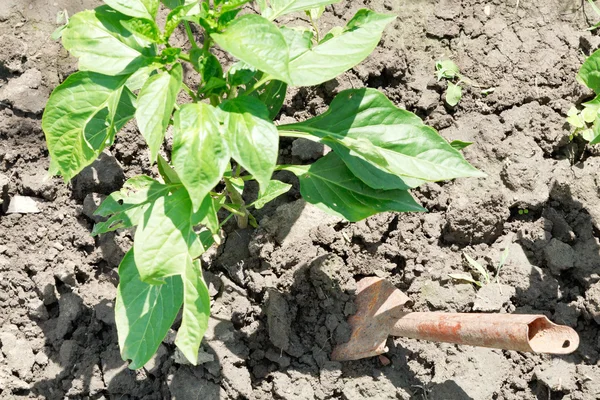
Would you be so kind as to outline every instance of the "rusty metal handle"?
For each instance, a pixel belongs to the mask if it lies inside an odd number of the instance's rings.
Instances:
[[[573,329],[567,326],[554,324],[543,315],[497,314],[475,314],[424,312],[412,312],[401,314],[389,333],[394,336],[398,336],[433,341],[529,352],[559,354],[567,354],[572,352],[579,346],[579,336]]]

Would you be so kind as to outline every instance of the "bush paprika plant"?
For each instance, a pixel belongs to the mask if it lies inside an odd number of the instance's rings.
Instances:
[[[162,5],[170,10],[162,28],[156,21],[160,0],[104,0],[106,5],[74,15],[60,33],[64,47],[79,60],[79,69],[52,92],[42,119],[51,161],[51,172],[62,175],[68,181],[97,158],[100,153],[114,142],[116,133],[133,118],[148,145],[150,161],[157,164],[161,180],[145,176],[133,177],[101,204],[96,213],[109,219],[94,226],[93,235],[136,226],[133,245],[120,264],[115,313],[122,358],[131,360],[130,368],[140,368],[152,357],[182,308],[182,318],[175,343],[188,360],[194,364],[210,313],[210,300],[198,257],[218,239],[221,226],[217,212],[223,208],[238,218],[238,225],[256,224],[248,210],[260,207],[290,189],[291,185],[272,179],[274,170],[289,170],[299,177],[301,193],[307,202],[353,222],[383,211],[424,211],[407,191],[425,182],[484,175],[470,165],[455,148],[413,114],[398,108],[379,91],[371,89],[344,90],[336,96],[325,113],[302,122],[280,125],[273,123],[283,104],[288,86],[313,86],[330,80],[364,60],[377,45],[384,29],[395,17],[361,9],[342,27],[336,27],[321,37],[314,23],[327,5],[339,2],[330,0],[264,0],[256,2],[261,15],[240,12],[249,0],[162,0]],[[328,145],[333,151],[311,165],[277,165],[279,137],[305,138]],[[305,28],[279,26],[273,22],[279,17],[293,12],[307,12],[313,25]],[[168,40],[181,23],[189,36],[190,50],[171,46]],[[258,200],[246,205],[242,196],[245,181],[256,180],[259,186]],[[219,59],[210,51],[215,44],[238,60],[225,71]],[[201,77],[198,87],[189,87],[184,81],[182,64],[188,63]],[[173,125],[173,149],[165,159],[160,153],[168,125]],[[202,31],[203,43],[196,43],[192,28]]]

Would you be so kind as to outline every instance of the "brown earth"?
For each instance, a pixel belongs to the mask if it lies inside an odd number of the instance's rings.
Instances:
[[[230,225],[225,245],[203,257],[213,296],[213,315],[197,367],[189,366],[174,348],[172,331],[146,368],[131,372],[120,358],[113,313],[118,261],[131,242],[131,231],[91,238],[91,212],[100,197],[118,188],[126,177],[152,172],[140,136],[131,125],[120,134],[110,154],[68,186],[59,179],[45,179],[48,159],[40,124],[41,112],[50,91],[75,69],[75,61],[48,36],[57,27],[56,14],[65,7],[70,14],[98,4],[92,0],[3,0],[0,10],[0,191],[5,204],[17,194],[36,198],[40,214],[0,214],[0,398],[181,399],[552,399],[600,399],[600,193],[597,179],[600,162],[598,150],[577,141],[570,143],[564,119],[570,106],[592,95],[574,80],[583,58],[600,46],[600,36],[585,29],[598,20],[585,1],[382,0],[343,2],[330,8],[321,21],[324,30],[347,19],[362,6],[399,15],[386,31],[380,46],[369,59],[345,75],[318,88],[304,88],[291,92],[280,118],[300,120],[321,112],[336,93],[346,88],[367,86],[380,89],[399,105],[418,114],[450,140],[474,141],[464,152],[469,161],[488,174],[488,178],[427,185],[414,193],[430,213],[397,215],[389,212],[352,224],[328,217],[299,200],[298,187],[259,212],[260,229],[236,231]],[[376,358],[344,363],[329,361],[331,347],[348,339],[347,316],[353,314],[352,291],[358,278],[370,275],[386,277],[413,298],[415,310],[541,313],[580,332],[581,344],[575,354],[559,357],[390,338],[388,360]],[[449,57],[456,61],[463,73],[483,88],[496,88],[485,97],[477,87],[470,87],[454,110],[443,105],[444,82],[438,83],[432,74],[436,60]],[[469,271],[462,254],[466,252],[494,270],[504,246],[509,246],[509,259],[500,274],[500,283],[477,289],[472,285],[453,281],[447,274]],[[282,143],[281,161],[303,161],[316,157],[322,149],[287,141]]]

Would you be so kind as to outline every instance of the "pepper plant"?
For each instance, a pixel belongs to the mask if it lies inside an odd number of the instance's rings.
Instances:
[[[570,136],[570,140],[579,135],[591,145],[600,143],[600,49],[588,56],[582,65],[576,77],[579,82],[594,91],[595,96],[592,100],[582,103],[584,109],[580,110],[573,105],[568,112],[566,121],[570,124],[573,130]]]
[[[364,60],[377,45],[384,29],[395,17],[361,9],[345,25],[320,34],[317,21],[325,6],[339,2],[330,0],[261,0],[251,8],[248,0],[216,0],[210,1],[160,0],[105,0],[106,5],[74,15],[58,34],[65,48],[79,60],[79,69],[54,90],[47,104],[42,121],[51,160],[50,171],[70,180],[114,142],[117,132],[133,118],[148,146],[151,163],[156,162],[160,178],[139,175],[128,180],[123,189],[108,196],[95,213],[109,219],[94,226],[93,235],[136,226],[133,245],[120,264],[115,313],[122,358],[131,360],[130,368],[140,368],[152,357],[182,308],[182,316],[175,343],[188,360],[194,364],[210,313],[210,301],[198,257],[220,237],[219,209],[237,217],[239,226],[257,225],[250,212],[289,190],[291,185],[272,178],[275,170],[286,170],[298,175],[302,197],[326,211],[353,222],[383,211],[424,211],[407,191],[425,182],[483,175],[435,131],[410,112],[398,108],[379,91],[365,88],[341,91],[325,113],[305,121],[280,125],[274,123],[290,86],[314,86],[330,80]],[[277,165],[279,137],[303,138],[328,145],[333,151],[311,165]],[[312,23],[304,27],[277,26],[276,19],[289,13],[303,13]],[[243,185],[250,180],[258,181],[259,198],[246,205]],[[171,46],[170,37],[178,28],[187,32],[190,44],[182,48]],[[211,50],[216,45],[239,61],[225,67]],[[199,74],[199,85],[185,83],[183,64]],[[169,124],[174,135],[170,155],[162,147]],[[170,9],[163,27],[157,23],[157,14],[162,6]],[[262,15],[247,12],[256,7]]]

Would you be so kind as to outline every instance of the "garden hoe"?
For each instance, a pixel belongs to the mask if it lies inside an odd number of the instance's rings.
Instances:
[[[351,339],[346,343],[337,346],[332,353],[332,360],[338,361],[355,360],[377,355],[387,352],[386,342],[389,335],[416,339],[536,353],[567,354],[575,351],[579,344],[579,336],[571,327],[554,324],[542,315],[422,312],[408,312],[402,311],[404,304],[410,299],[390,283],[380,278],[369,277],[359,280],[356,300],[357,312],[348,319],[352,329]]]

